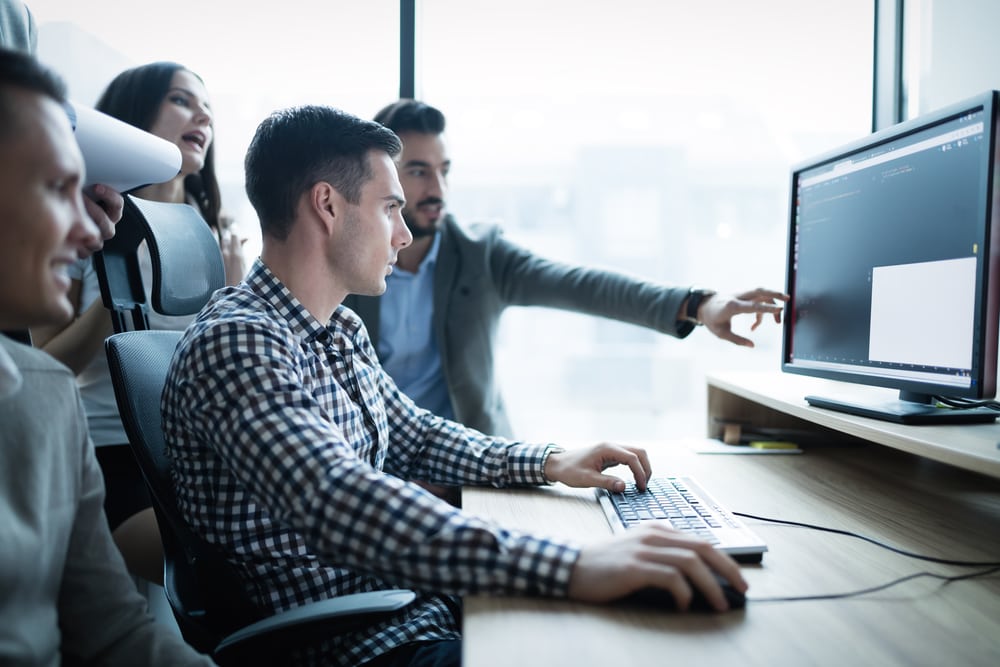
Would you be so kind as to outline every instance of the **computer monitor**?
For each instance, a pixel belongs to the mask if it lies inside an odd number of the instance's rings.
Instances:
[[[788,308],[783,329],[782,371],[899,390],[899,399],[877,404],[815,396],[805,397],[811,405],[902,423],[925,423],[993,421],[1000,413],[985,407],[968,407],[976,400],[993,398],[996,388],[1000,286],[1000,188],[998,181],[998,92],[991,92],[903,123],[793,167],[791,177],[787,273]],[[961,405],[963,409],[946,408],[943,404]]]

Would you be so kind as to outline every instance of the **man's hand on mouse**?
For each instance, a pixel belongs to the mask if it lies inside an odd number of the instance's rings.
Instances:
[[[730,607],[713,571],[717,573],[742,594],[748,587],[736,562],[707,543],[661,525],[652,525],[636,528],[609,540],[585,546],[572,570],[568,592],[570,599],[594,603],[610,602],[646,587],[659,587],[671,593],[679,610],[688,610],[693,595],[692,586],[699,589],[713,608],[724,612]]]

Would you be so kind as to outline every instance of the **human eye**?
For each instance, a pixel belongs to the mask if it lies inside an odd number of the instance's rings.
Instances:
[[[180,106],[185,107],[191,106],[190,105],[188,98],[184,95],[180,93],[173,93],[168,96],[167,100],[173,104]]]
[[[56,178],[48,181],[48,189],[56,193],[62,194],[71,189],[72,185],[71,179],[65,178]]]
[[[79,194],[79,177],[72,175],[67,176],[52,178],[48,183],[48,187],[55,197],[68,200],[73,199]]]

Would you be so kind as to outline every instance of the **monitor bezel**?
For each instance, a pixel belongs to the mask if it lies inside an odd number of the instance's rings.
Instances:
[[[1000,119],[998,115],[1000,92],[992,90],[879,131],[791,166],[786,257],[786,292],[790,297],[783,324],[781,368],[783,372],[898,390],[907,394],[975,399],[990,399],[996,395],[998,341],[1000,337],[1000,191],[1000,142],[996,139],[1000,133]],[[981,217],[983,247],[988,249],[988,261],[982,263],[977,269],[976,331],[980,333],[974,351],[970,387],[960,387],[889,376],[855,373],[845,369],[830,369],[799,365],[790,359],[793,327],[795,323],[794,269],[797,180],[802,172],[829,165],[857,153],[870,150],[928,128],[954,119],[980,109],[984,111],[984,129],[989,146],[984,155],[987,177],[981,185],[987,190],[979,193],[982,204],[978,213]]]

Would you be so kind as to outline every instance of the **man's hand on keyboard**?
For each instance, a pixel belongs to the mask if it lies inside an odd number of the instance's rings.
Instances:
[[[611,602],[647,587],[663,588],[671,593],[679,609],[687,609],[693,595],[692,586],[697,587],[715,610],[724,611],[729,607],[726,598],[713,572],[717,573],[741,593],[748,589],[736,562],[707,543],[661,525],[648,525],[631,530],[612,539],[585,546],[572,570],[568,592],[569,598],[587,602]]]
[[[545,478],[551,482],[560,482],[573,487],[599,487],[615,492],[625,491],[625,482],[616,476],[604,474],[604,470],[619,465],[626,465],[631,469],[637,488],[644,491],[651,469],[647,453],[642,448],[605,443],[601,443],[591,447],[553,452],[546,460],[544,471]]]

